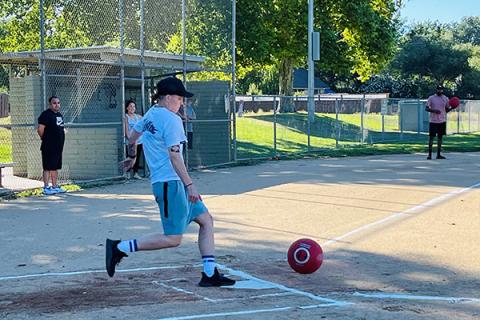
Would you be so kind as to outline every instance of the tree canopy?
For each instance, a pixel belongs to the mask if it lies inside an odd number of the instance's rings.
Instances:
[[[338,78],[350,77],[353,75],[360,80],[365,80],[383,68],[393,56],[397,36],[396,17],[397,8],[393,1],[365,0],[354,1],[340,0],[316,0],[315,5],[315,29],[321,33],[321,59],[316,67],[322,74],[327,75],[334,81]],[[292,94],[291,77],[293,68],[306,66],[307,53],[307,18],[308,0],[238,0],[239,16],[237,20],[238,56],[240,65],[262,68],[268,65],[275,65],[279,73],[279,93],[288,95]]]
[[[480,68],[480,17],[465,17],[458,23],[446,25],[432,22],[415,25],[400,36],[401,25],[398,19],[399,0],[314,0],[315,29],[321,34],[321,60],[315,64],[316,73],[334,88],[348,87],[355,91],[358,84],[379,81],[383,84],[395,79],[409,87],[409,95],[423,95],[415,87],[429,86],[435,83],[444,83],[465,96],[479,96],[478,83]],[[236,31],[238,90],[242,93],[249,91],[292,95],[292,69],[307,65],[307,0],[237,0]],[[45,14],[46,48],[62,48],[97,45],[119,46],[120,26],[118,0],[45,0]],[[206,68],[227,71],[231,68],[231,2],[223,0],[187,0],[186,45],[187,53],[206,57]],[[0,4],[0,52],[35,50],[40,48],[39,0],[2,0]],[[145,0],[145,49],[177,53],[182,52],[181,0]],[[125,45],[129,48],[140,48],[140,15],[139,0],[125,0]],[[378,88],[377,84],[369,88]]]

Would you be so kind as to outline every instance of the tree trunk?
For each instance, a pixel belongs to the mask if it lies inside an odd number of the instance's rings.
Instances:
[[[281,96],[280,100],[280,104],[279,106],[280,112],[291,112],[295,111],[295,108],[292,97],[293,95],[293,58],[282,58],[279,67],[279,95]]]

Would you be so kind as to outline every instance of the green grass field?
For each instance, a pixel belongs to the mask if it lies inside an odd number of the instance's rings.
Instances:
[[[11,130],[4,128],[0,128],[0,162],[11,162],[12,160],[12,155]],[[6,117],[8,118],[0,118],[0,125],[6,125],[11,123],[10,117]]]
[[[360,124],[361,120],[359,114],[340,114],[338,126],[336,123],[335,114],[324,114],[316,113],[315,121],[311,128],[310,152],[314,152],[326,156],[339,156],[390,153],[402,153],[421,152],[425,151],[427,139],[426,135],[419,135],[414,132],[399,133],[398,115],[388,115],[384,117],[385,123],[384,127],[385,133],[382,133],[382,120],[380,114],[369,114],[364,117],[364,127],[369,129],[364,134],[365,144],[360,145],[361,135]],[[308,136],[307,113],[287,113],[277,114],[275,118],[272,113],[249,113],[237,118],[237,155],[239,159],[271,157],[275,156],[273,129],[275,120],[277,124],[277,155],[293,157],[308,152]],[[444,146],[446,151],[480,151],[480,133],[463,135],[451,135],[446,138]],[[0,128],[0,162],[12,162],[12,154],[11,131],[5,128]],[[452,131],[457,129],[457,117],[451,117],[448,124]],[[10,124],[10,118],[1,118],[0,125]],[[461,129],[468,130],[468,124],[464,120],[460,123]],[[339,140],[338,149],[336,143],[337,135]]]
[[[299,154],[310,152],[327,156],[340,156],[374,154],[425,152],[428,137],[424,134],[409,132],[399,133],[398,115],[385,116],[384,133],[382,133],[382,127],[381,114],[369,114],[364,117],[364,128],[369,128],[364,133],[365,144],[360,144],[362,134],[360,127],[361,117],[357,114],[341,114],[337,125],[334,114],[316,114],[314,123],[311,128],[310,150],[308,150],[308,126],[306,113],[289,113],[277,114],[275,118],[272,113],[249,113],[237,119],[237,158],[242,159],[279,156],[294,157]],[[474,134],[450,135],[444,141],[444,149],[448,151],[480,151],[480,133]],[[275,120],[277,129],[277,155],[274,149],[274,124]],[[447,124],[456,130],[456,118]],[[337,149],[336,140],[337,136],[339,141]]]

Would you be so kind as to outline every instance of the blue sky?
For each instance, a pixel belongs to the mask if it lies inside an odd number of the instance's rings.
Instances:
[[[480,0],[402,0],[405,4],[404,7],[401,11],[402,18],[409,24],[414,22],[433,21],[437,20],[444,23],[460,21],[463,16],[480,16]]]

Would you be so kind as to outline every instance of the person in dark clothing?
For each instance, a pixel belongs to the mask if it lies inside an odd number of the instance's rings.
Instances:
[[[62,114],[59,112],[60,108],[60,98],[53,96],[48,99],[50,108],[42,112],[38,119],[38,125],[37,132],[42,141],[41,146],[43,173],[44,188],[43,189],[44,194],[48,195],[66,192],[57,183],[58,172],[62,167],[62,155],[65,139],[64,120]],[[51,186],[48,184],[51,179]]]

